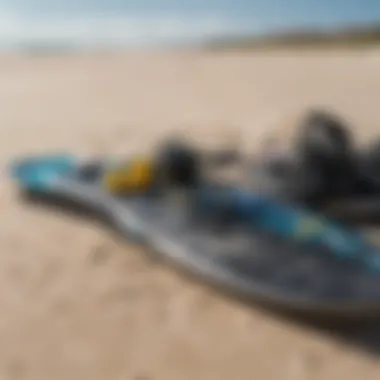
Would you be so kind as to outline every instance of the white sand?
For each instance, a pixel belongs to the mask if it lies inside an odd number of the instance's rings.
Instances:
[[[146,260],[143,250],[125,243],[111,233],[94,224],[45,211],[25,208],[16,202],[4,168],[1,179],[0,254],[0,379],[67,380],[154,380],[223,380],[332,379],[337,380],[380,379],[380,364],[365,352],[311,329],[304,328],[225,298],[175,274],[171,270]],[[9,56],[0,58],[0,160],[4,166],[16,155],[59,150],[75,151],[80,154],[121,153],[148,148],[156,139],[177,128],[207,142],[227,134],[234,128],[243,132],[245,149],[249,150],[258,145],[258,139],[274,128],[280,129],[285,141],[291,130],[286,120],[309,106],[326,106],[340,112],[356,126],[359,137],[377,133],[380,111],[380,50],[319,52],[213,53],[130,53],[45,57]]]

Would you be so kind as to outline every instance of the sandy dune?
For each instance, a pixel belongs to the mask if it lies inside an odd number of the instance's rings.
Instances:
[[[0,379],[69,380],[195,380],[253,380],[380,379],[380,366],[376,354],[367,352],[365,345],[352,343],[359,331],[350,331],[351,344],[336,336],[292,323],[223,297],[181,277],[145,258],[141,249],[127,244],[99,226],[66,216],[24,207],[17,204],[4,167],[14,155],[27,153],[70,149],[82,154],[120,153],[148,148],[156,139],[178,128],[207,143],[229,133],[234,128],[243,133],[244,149],[252,150],[269,130],[278,128],[285,140],[291,132],[291,118],[301,110],[314,105],[326,106],[342,113],[354,124],[361,138],[377,133],[380,95],[380,50],[359,51],[235,53],[137,53],[52,56],[9,56],[0,58],[0,159],[3,166],[0,194],[1,211],[0,222]],[[375,340],[369,329],[367,338]]]

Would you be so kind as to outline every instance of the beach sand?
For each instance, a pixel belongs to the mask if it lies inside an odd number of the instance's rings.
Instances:
[[[70,150],[81,155],[122,154],[146,150],[158,139],[176,130],[208,144],[237,131],[242,134],[243,150],[252,152],[270,131],[278,130],[284,141],[292,134],[293,117],[309,107],[322,106],[339,112],[354,125],[359,138],[364,139],[378,133],[380,88],[380,49],[354,50],[240,52],[170,52],[90,53],[49,56],[20,54],[0,57],[0,160],[2,166],[0,196],[0,379],[64,380],[254,380],[337,380],[380,379],[380,366],[376,352],[369,352],[366,345],[355,342],[363,335],[375,342],[374,330],[351,330],[347,339],[284,319],[223,296],[179,275],[147,257],[142,249],[127,243],[111,232],[94,223],[44,210],[26,207],[17,202],[15,191],[7,178],[6,165],[17,155]]]

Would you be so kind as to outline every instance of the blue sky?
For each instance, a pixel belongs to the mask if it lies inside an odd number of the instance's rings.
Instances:
[[[236,16],[250,16],[253,20],[278,18],[278,11],[286,23],[293,22],[305,24],[309,23],[332,22],[372,21],[376,18],[380,20],[380,0],[374,0],[136,0],[132,1],[124,0],[0,0],[0,7],[6,9],[12,9],[16,11],[40,14],[65,12],[67,14],[93,12],[122,13],[162,13],[167,12],[180,14],[188,12],[196,14],[208,13],[229,14]]]
[[[99,42],[106,44],[113,43],[133,44],[166,41],[194,40],[224,34],[237,34],[265,32],[274,29],[308,27],[337,27],[343,25],[372,23],[380,20],[380,0],[168,0],[0,0],[0,43],[36,40],[50,40],[73,41],[84,44]]]

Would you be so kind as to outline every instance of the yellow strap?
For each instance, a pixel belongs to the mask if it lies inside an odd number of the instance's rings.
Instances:
[[[118,193],[122,192],[139,191],[146,190],[152,183],[154,176],[154,166],[151,160],[143,159],[137,159],[105,175],[104,184],[109,191]]]

